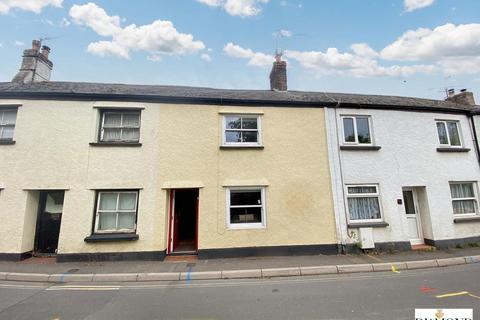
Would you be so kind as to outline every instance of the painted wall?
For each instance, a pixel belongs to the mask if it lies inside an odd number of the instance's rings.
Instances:
[[[479,224],[474,222],[457,224],[453,223],[453,210],[451,201],[449,181],[478,181],[480,177],[480,169],[473,142],[471,128],[467,117],[463,115],[419,112],[355,109],[327,109],[326,116],[328,133],[329,155],[332,172],[333,189],[335,208],[339,231],[339,241],[343,243],[354,243],[355,239],[348,237],[344,191],[345,184],[379,184],[380,198],[383,217],[390,226],[382,228],[374,228],[374,242],[386,242],[409,241],[404,205],[397,204],[397,199],[402,199],[402,187],[421,187],[419,206],[423,211],[422,216],[428,214],[431,216],[423,219],[425,237],[434,240],[462,238],[480,236]],[[382,147],[377,151],[357,151],[338,150],[343,140],[343,128],[340,115],[358,115],[371,115],[374,144]],[[439,153],[436,149],[439,145],[435,119],[456,120],[460,122],[463,145],[472,151],[464,153]]]
[[[58,253],[68,253],[159,251],[166,249],[167,233],[168,188],[200,186],[199,231],[199,249],[256,246],[323,244],[336,244],[335,225],[328,161],[324,109],[271,107],[265,108],[249,108],[213,106],[63,101],[3,101],[0,104],[20,103],[14,137],[16,145],[0,146],[0,193],[0,214],[4,223],[0,224],[0,253],[18,253],[32,250],[36,215],[35,199],[38,190],[66,189]],[[115,243],[86,243],[83,239],[91,234],[94,214],[95,190],[110,188],[140,189],[137,225],[138,241]],[[138,148],[116,147],[95,147],[88,144],[96,141],[99,113],[95,106],[143,107],[140,140],[142,146]],[[249,185],[266,184],[267,228],[258,230],[226,230],[226,185]],[[263,137],[264,149],[255,150],[247,149],[221,150],[222,112],[262,112]]]

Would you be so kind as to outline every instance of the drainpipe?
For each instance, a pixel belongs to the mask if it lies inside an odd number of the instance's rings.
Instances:
[[[479,163],[480,165],[480,148],[477,135],[476,128],[474,120],[474,116],[473,112],[469,112],[467,116],[468,116],[469,120],[470,128],[472,132],[474,147],[476,152],[477,160]]]
[[[334,108],[335,120],[335,144],[337,148],[338,161],[339,165],[340,176],[341,186],[341,195],[343,200],[344,214],[347,212],[347,205],[345,199],[345,192],[342,160],[340,148],[338,121],[338,116],[337,109],[341,107],[341,102],[339,101]],[[342,254],[346,254],[346,240],[345,236],[348,232],[347,221],[346,216],[344,215],[342,220],[342,215],[338,211],[338,220],[339,224],[338,229],[340,236],[341,245],[342,249]],[[343,223],[345,225],[345,234],[342,227]]]

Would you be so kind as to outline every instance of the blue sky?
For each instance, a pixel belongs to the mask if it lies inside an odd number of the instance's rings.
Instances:
[[[51,59],[54,63],[53,80],[203,86],[223,88],[267,89],[269,73],[277,41],[288,63],[289,90],[298,90],[367,93],[423,97],[442,99],[445,87],[466,88],[474,92],[480,102],[480,0],[193,0],[138,0],[134,1],[76,0],[0,0],[0,43],[1,51],[0,81],[10,81],[20,66],[22,50],[29,47],[32,39],[50,37],[45,43],[52,48]]]

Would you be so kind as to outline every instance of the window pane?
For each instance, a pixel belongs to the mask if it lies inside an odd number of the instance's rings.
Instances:
[[[437,122],[437,128],[439,139],[439,143],[442,144],[449,144],[448,141],[447,130],[446,132],[445,124],[442,122]]]
[[[377,193],[377,188],[374,186],[358,186],[356,187],[348,187],[348,193],[350,194],[354,194],[373,193]]]
[[[455,122],[447,122],[448,131],[450,138],[450,144],[453,146],[459,146],[461,145],[460,140],[457,123]]]
[[[123,127],[138,127],[140,124],[140,118],[139,113],[124,113],[123,116]]]
[[[1,124],[7,124],[14,125],[16,121],[16,117],[17,111],[15,110],[5,110],[7,111],[3,111],[3,119],[1,122]],[[1,118],[1,113],[0,115],[0,120]]]
[[[368,118],[356,118],[357,127],[358,141],[360,143],[370,144],[371,142],[370,131],[369,126],[369,122]]]
[[[103,141],[117,141],[121,140],[122,136],[122,129],[117,129],[105,128],[103,132]]]
[[[139,139],[139,128],[135,128],[137,129],[122,129],[122,141],[138,141]]]
[[[466,183],[462,184],[452,184],[450,185],[452,198],[471,198],[475,197],[475,196],[472,183]]]
[[[403,195],[405,210],[407,215],[412,214],[416,214],[414,203],[413,192],[411,191],[403,191]]]
[[[134,229],[135,227],[135,218],[136,216],[134,212],[130,213],[120,213],[118,217],[118,229]]]
[[[377,197],[370,198],[348,198],[348,202],[350,218],[352,220],[361,220],[376,219],[380,219],[381,217],[380,211],[379,202]]]
[[[226,131],[225,134],[226,138],[226,142],[242,142],[242,136],[241,132],[231,131]]]
[[[344,132],[344,136],[345,142],[355,142],[355,136],[353,120],[352,118],[344,118],[343,121]]]
[[[469,214],[476,213],[476,201],[474,200],[462,200],[460,201],[456,200],[458,201],[453,201],[453,204],[454,214]]]
[[[243,142],[255,143],[258,142],[258,132],[254,131],[255,132],[247,131],[242,133],[242,138]]]
[[[241,129],[241,118],[239,117],[227,117],[225,118],[226,124],[226,128],[229,129]]]
[[[62,213],[64,196],[63,192],[59,192],[55,193],[52,192],[47,194],[45,207],[44,211],[50,213]]]
[[[259,190],[251,190],[253,191],[245,190],[233,190],[231,191],[230,192],[230,203],[232,206],[241,205],[260,205],[262,204],[261,199],[261,191]]]
[[[116,210],[117,200],[118,193],[101,193],[100,196],[100,204],[99,209],[102,210]]]
[[[257,129],[257,118],[242,118],[242,129]]]
[[[3,139],[13,139],[14,130],[14,126],[3,126],[1,127],[0,128],[0,138]]]
[[[116,218],[117,214],[115,213],[99,213],[99,217],[98,230],[115,230],[116,228]]]
[[[135,193],[120,193],[119,198],[119,210],[135,210],[136,202],[136,198],[137,194]]]
[[[104,126],[109,126],[120,127],[121,125],[121,114],[119,113],[104,113]]]
[[[261,207],[256,207],[258,208],[231,208],[230,211],[230,223],[234,224],[239,223],[261,223],[262,221]]]

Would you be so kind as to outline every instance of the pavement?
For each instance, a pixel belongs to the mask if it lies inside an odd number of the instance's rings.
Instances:
[[[56,263],[54,259],[38,258],[33,258],[18,262],[0,262],[0,280],[61,283],[72,282],[119,282],[170,281],[220,279],[264,278],[294,276],[304,276],[324,274],[337,274],[367,272],[395,271],[410,269],[434,268],[448,266],[476,263],[480,262],[480,247],[431,251],[413,251],[390,254],[363,254],[271,257],[234,258],[226,259],[199,260],[195,261],[190,258],[168,262],[150,261],[98,262],[70,263]]]
[[[0,281],[0,319],[31,320],[78,320],[99,320],[204,319],[336,319],[394,319],[399,320],[415,318],[415,308],[425,308],[434,309],[433,313],[440,309],[462,308],[473,309],[473,314],[478,315],[480,311],[480,263],[439,268],[403,270],[399,273],[387,272],[361,273],[254,279],[208,280],[143,282],[97,283],[28,283]]]

